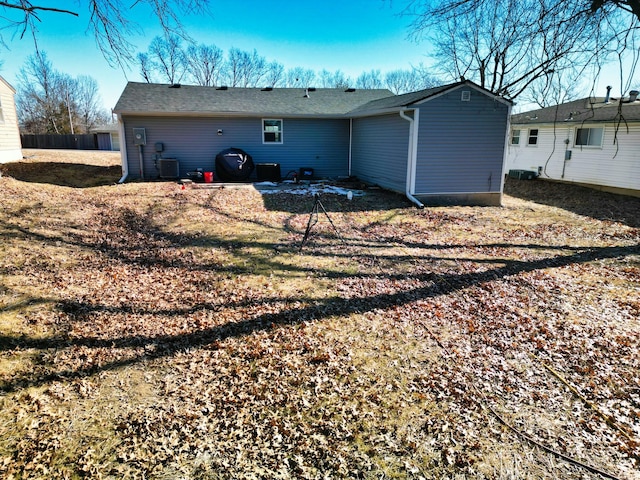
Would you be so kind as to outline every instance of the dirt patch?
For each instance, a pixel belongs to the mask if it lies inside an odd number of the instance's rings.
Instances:
[[[0,174],[14,178],[21,181],[33,183],[42,183],[79,188],[84,188],[114,184],[121,178],[122,172],[119,152],[58,150],[37,150],[23,149],[23,161],[0,164]]]
[[[399,197],[373,191],[348,201],[341,195],[322,195],[334,226],[321,216],[306,247],[299,249],[314,200],[280,193],[264,197],[252,189],[183,189],[174,183],[137,183],[78,189],[2,176],[3,208],[0,214],[0,473],[7,478],[558,478],[638,478],[640,422],[640,247],[636,198],[622,203],[608,195],[587,210],[578,207],[589,200],[582,190],[563,185],[567,205],[531,200],[556,196],[545,183],[508,182],[504,207],[442,207],[417,210]]]

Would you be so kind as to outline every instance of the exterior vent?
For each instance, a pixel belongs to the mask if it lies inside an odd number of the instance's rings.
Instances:
[[[265,87],[260,90],[267,92],[274,90],[273,89],[273,87]]]
[[[605,104],[609,104],[610,102],[610,95],[612,88],[612,86],[608,86],[606,87],[607,91],[606,96],[604,102]]]
[[[635,102],[638,98],[638,94],[639,96],[640,92],[636,90],[631,90],[629,93],[629,102]]]
[[[181,84],[179,83],[174,83],[169,86],[169,88],[181,88]]]
[[[179,176],[179,163],[177,159],[162,158],[164,159],[158,159],[159,178],[166,179],[177,179]]]
[[[228,90],[228,87],[226,86],[220,86],[215,88],[217,89],[215,90]]]
[[[345,91],[345,92],[350,93],[354,92],[357,90],[354,88],[347,88]]]
[[[469,90],[465,90],[461,92],[461,101],[470,101],[471,96],[471,92]]]

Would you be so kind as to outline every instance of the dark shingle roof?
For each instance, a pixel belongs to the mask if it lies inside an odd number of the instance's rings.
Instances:
[[[156,84],[129,82],[125,88],[113,111],[120,114],[197,115],[223,114],[234,115],[273,115],[302,116],[341,116],[363,104],[393,95],[391,91],[384,89],[367,90],[321,89],[310,89],[307,96],[304,88],[277,88],[271,89],[249,88],[232,88],[224,89],[213,87],[182,85],[178,88],[165,84]]]
[[[605,97],[589,97],[558,105],[512,115],[511,124],[540,124],[561,122],[566,123],[600,122],[617,121],[640,121],[640,101],[630,102],[626,99],[616,99],[605,104]]]
[[[467,85],[484,92],[488,95],[496,95],[491,92],[483,88],[468,80],[462,81],[409,93],[384,98],[372,101],[366,104],[360,106],[350,112],[351,115],[364,115],[376,112],[376,111],[395,110],[405,107],[409,107],[415,104],[428,99],[446,91],[456,88],[463,85]],[[506,102],[511,103],[509,100],[501,99]]]
[[[428,98],[449,89],[464,83],[465,82],[459,82],[459,83],[442,86],[404,94],[387,97],[372,101],[360,106],[349,112],[352,114],[357,114],[376,111],[395,109],[408,106]]]

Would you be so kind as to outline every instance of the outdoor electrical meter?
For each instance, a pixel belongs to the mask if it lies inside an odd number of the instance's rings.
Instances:
[[[133,134],[134,138],[133,139],[134,145],[138,146],[141,145],[146,145],[146,133],[144,128],[133,128]]]

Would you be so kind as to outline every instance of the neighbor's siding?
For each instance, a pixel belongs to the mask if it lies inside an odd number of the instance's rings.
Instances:
[[[262,144],[262,118],[213,117],[209,118],[183,117],[147,117],[123,116],[127,159],[131,178],[139,178],[139,160],[138,147],[133,145],[132,128],[146,128],[146,144],[143,148],[145,179],[155,179],[159,175],[154,163],[155,143],[161,142],[164,147],[163,158],[178,158],[180,167],[180,174],[183,178],[187,172],[200,168],[206,171],[214,171],[216,154],[229,147],[242,149],[252,156],[254,163],[279,163],[282,176],[286,176],[288,172],[304,168],[313,168],[316,178],[327,178],[348,175],[349,120],[323,119],[301,119],[283,118],[283,144]],[[223,131],[222,135],[216,134],[219,129]],[[256,179],[254,173],[250,179]]]
[[[20,137],[14,96],[15,92],[7,83],[0,78],[0,103],[2,111],[2,116],[0,119],[0,163],[15,161],[22,159],[22,154]]]
[[[505,144],[509,112],[509,106],[467,86],[462,86],[441,96],[429,100],[419,106],[419,133],[415,191],[416,195],[483,193],[501,193]],[[471,92],[470,101],[461,101],[461,93],[464,89]]]
[[[363,118],[357,118],[353,120],[352,164],[351,174],[366,182],[394,191],[405,192],[410,123],[402,118],[397,114]]]
[[[511,169],[537,170],[542,168],[542,178],[599,186],[635,190],[640,190],[640,124],[634,123],[620,126],[617,132],[614,124],[594,124],[568,125],[564,123],[556,126],[550,125],[512,125],[512,129],[521,129],[520,145],[509,145],[507,160],[507,171]],[[574,142],[576,128],[588,128],[604,126],[603,147],[575,147]],[[527,146],[527,136],[529,128],[539,128],[538,146]],[[566,150],[571,150],[571,159],[565,161]]]

